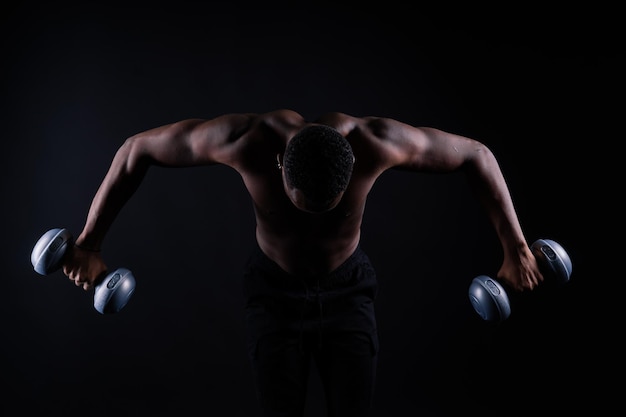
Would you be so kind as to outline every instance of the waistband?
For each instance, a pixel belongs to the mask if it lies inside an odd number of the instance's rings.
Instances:
[[[330,289],[350,284],[355,277],[353,272],[355,268],[360,265],[366,265],[370,268],[370,262],[369,258],[359,245],[349,257],[340,265],[332,271],[328,273],[305,277],[289,273],[281,268],[278,264],[271,259],[257,246],[248,263],[247,269],[258,269],[266,272],[273,285],[284,288],[301,288],[303,282],[309,284],[318,286],[319,288]]]

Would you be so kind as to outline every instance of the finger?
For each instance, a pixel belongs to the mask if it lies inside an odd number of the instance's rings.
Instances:
[[[70,280],[76,280],[78,278],[77,273],[73,270],[69,270],[66,275],[67,275]]]

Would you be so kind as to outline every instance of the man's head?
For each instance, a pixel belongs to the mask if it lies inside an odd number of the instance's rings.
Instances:
[[[354,156],[350,144],[338,131],[328,126],[320,125],[310,125],[299,131],[287,144],[283,158],[283,175],[286,191],[290,198],[297,207],[308,212],[323,212],[334,208],[340,200],[350,180],[354,163]]]

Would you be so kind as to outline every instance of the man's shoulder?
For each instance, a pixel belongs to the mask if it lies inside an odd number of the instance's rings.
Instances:
[[[262,122],[265,122],[270,124],[274,123],[287,124],[300,124],[304,123],[304,119],[302,115],[294,110],[286,109],[279,109],[263,113],[257,115],[257,119]]]

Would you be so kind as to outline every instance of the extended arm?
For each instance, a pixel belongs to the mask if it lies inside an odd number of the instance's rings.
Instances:
[[[146,131],[128,138],[118,150],[105,177],[93,198],[83,230],[76,240],[76,245],[63,268],[65,274],[85,289],[92,288],[96,281],[107,269],[100,255],[99,250],[106,234],[117,215],[139,186],[151,165],[177,167],[219,164],[234,165],[236,156],[236,138],[246,131],[251,121],[251,117],[246,115],[227,115],[210,120],[190,119]]]
[[[389,156],[389,164],[396,168],[433,172],[445,172],[460,171],[464,172],[471,188],[484,208],[496,232],[503,249],[504,260],[497,276],[517,291],[530,290],[536,287],[543,278],[535,258],[532,254],[524,235],[507,185],[495,156],[484,144],[472,139],[431,128],[416,128],[390,120],[373,120],[374,131],[380,135]]]

